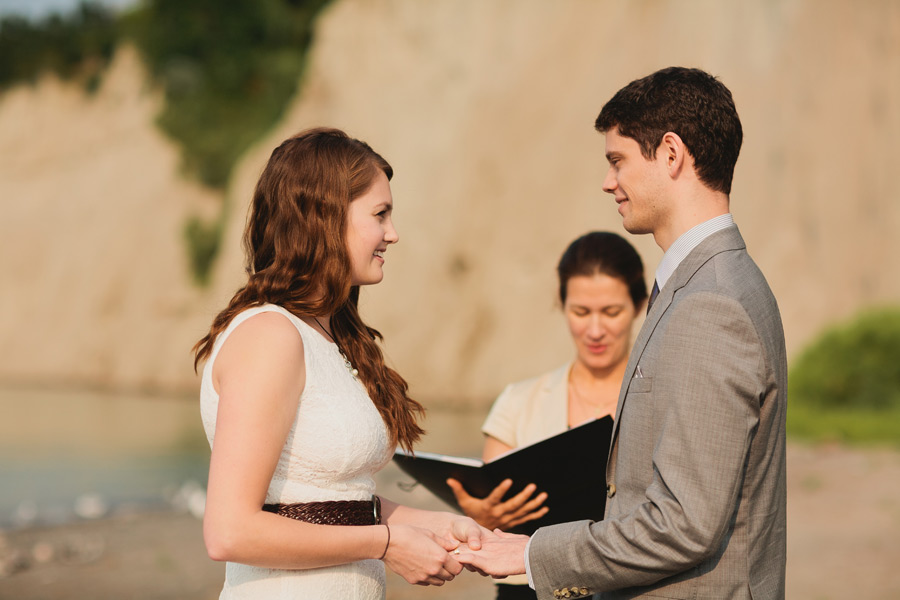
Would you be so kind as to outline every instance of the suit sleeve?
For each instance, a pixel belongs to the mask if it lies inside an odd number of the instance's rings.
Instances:
[[[751,442],[758,424],[764,362],[760,339],[748,315],[737,301],[715,293],[705,292],[690,295],[671,307],[672,312],[664,329],[654,332],[654,343],[660,344],[656,365],[642,365],[644,377],[652,377],[652,392],[640,398],[627,393],[623,407],[620,444],[627,444],[626,411],[638,409],[637,402],[652,402],[649,442],[651,465],[625,473],[620,463],[616,478],[632,477],[637,473],[645,473],[646,482],[631,511],[599,522],[580,521],[541,529],[534,535],[529,558],[539,598],[552,598],[550,590],[572,584],[584,585],[598,591],[649,584],[691,568],[709,556],[723,543],[736,513]]]

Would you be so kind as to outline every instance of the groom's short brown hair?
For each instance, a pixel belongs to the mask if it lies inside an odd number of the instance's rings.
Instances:
[[[742,143],[742,128],[731,93],[726,86],[713,76],[701,70],[681,67],[669,67],[632,82],[620,90],[605,104],[595,122],[596,130],[605,133],[616,127],[620,135],[634,139],[640,145],[642,153],[648,160],[652,160],[665,133],[674,132],[681,138],[694,161],[694,167],[701,181],[710,188],[726,194],[730,193],[734,169]]]

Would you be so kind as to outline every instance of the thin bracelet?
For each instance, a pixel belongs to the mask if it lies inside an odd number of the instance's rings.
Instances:
[[[391,537],[391,532],[389,527],[386,523],[385,526],[387,530],[387,541],[385,546],[384,551],[380,557],[379,556],[378,560],[383,560],[385,557],[390,543]]]

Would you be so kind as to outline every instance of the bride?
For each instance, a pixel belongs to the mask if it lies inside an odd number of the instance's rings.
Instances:
[[[222,599],[377,599],[385,597],[385,565],[411,583],[441,585],[463,569],[450,552],[462,541],[477,548],[485,531],[469,518],[401,506],[376,495],[373,474],[389,461],[397,444],[409,450],[423,432],[416,422],[424,408],[408,396],[406,381],[386,364],[376,340],[382,336],[363,322],[357,309],[359,286],[381,282],[386,250],[399,239],[392,222],[393,202],[389,183],[393,168],[366,144],[334,129],[318,128],[291,137],[274,150],[256,186],[245,233],[248,278],[195,347],[195,369],[202,360],[201,415],[211,449],[207,506],[202,529],[210,558],[227,562]]]

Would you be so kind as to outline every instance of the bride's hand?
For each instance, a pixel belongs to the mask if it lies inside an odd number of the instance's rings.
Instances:
[[[460,573],[463,567],[449,552],[457,548],[458,542],[440,537],[428,529],[407,525],[390,525],[391,536],[383,560],[386,566],[412,584],[440,586]]]

